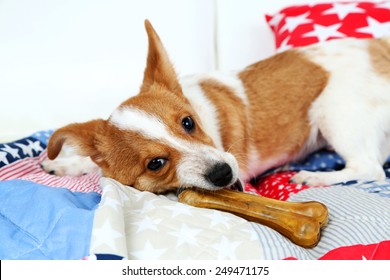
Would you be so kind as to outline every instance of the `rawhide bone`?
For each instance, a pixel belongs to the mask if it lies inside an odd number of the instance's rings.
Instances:
[[[308,248],[314,247],[318,244],[320,237],[320,229],[328,223],[328,211],[326,206],[322,203],[313,201],[303,202],[286,202],[245,193],[224,189],[213,191],[193,188],[183,190],[178,196],[180,202],[197,207],[213,209],[229,212],[250,221],[259,223],[267,226],[277,231],[285,236],[298,245]]]

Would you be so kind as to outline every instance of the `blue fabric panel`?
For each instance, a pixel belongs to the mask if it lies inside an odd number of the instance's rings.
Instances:
[[[27,181],[18,180],[0,182],[0,259],[81,259],[89,254],[89,250],[94,214],[100,200],[100,194],[94,193],[78,193],[72,192],[67,189],[48,187]]]

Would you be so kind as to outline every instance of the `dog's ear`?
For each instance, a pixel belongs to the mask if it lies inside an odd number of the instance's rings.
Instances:
[[[96,136],[102,125],[104,125],[105,121],[101,119],[97,119],[83,123],[76,123],[70,124],[55,131],[49,140],[47,148],[47,152],[48,158],[52,160],[56,158],[60,152],[64,144],[65,143],[75,148],[78,154],[82,156],[89,156],[94,159],[98,157],[99,153],[96,148]]]
[[[147,64],[146,68],[144,72],[144,76],[143,83],[141,87],[141,92],[150,90],[151,86],[156,83],[160,86],[166,87],[169,90],[173,92],[181,92],[181,88],[178,81],[176,73],[172,64],[170,61],[166,51],[158,35],[149,21],[145,19],[145,27],[147,32],[149,45],[148,49]]]

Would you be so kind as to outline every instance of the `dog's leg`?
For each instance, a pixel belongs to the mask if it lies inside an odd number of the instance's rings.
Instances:
[[[349,103],[345,100],[341,100],[335,101],[335,96],[326,96],[320,97],[313,105],[310,115],[312,121],[319,129],[326,140],[345,161],[346,165],[343,170],[330,172],[317,172],[301,171],[290,180],[295,183],[304,184],[315,186],[327,185],[354,180],[381,180],[385,179],[385,174],[382,166],[388,156],[390,139],[389,138],[390,132],[389,125],[390,121],[389,110],[389,104],[378,105],[374,110],[366,98],[358,99],[354,98],[354,103]]]
[[[330,185],[342,182],[346,182],[354,180],[363,180],[367,181],[372,180],[381,180],[385,179],[385,174],[381,166],[374,162],[370,163],[367,162],[367,165],[357,165],[353,163],[347,165],[345,169],[339,171],[323,172],[301,171],[292,178],[291,181],[292,183],[309,185],[310,186],[321,186]],[[372,163],[374,164],[369,170],[365,169]]]
[[[345,182],[353,180],[381,180],[385,179],[385,174],[382,166],[384,161],[375,156],[378,152],[378,146],[376,145],[368,146],[371,144],[365,143],[353,143],[353,137],[350,142],[348,146],[348,141],[344,138],[345,143],[336,141],[336,144],[332,144],[336,152],[344,158],[346,165],[344,169],[339,171],[323,172],[319,172],[301,171],[290,180],[294,183],[304,184],[314,186],[329,185],[341,182]]]

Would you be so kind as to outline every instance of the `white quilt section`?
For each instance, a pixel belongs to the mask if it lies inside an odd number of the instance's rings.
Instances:
[[[101,185],[103,190],[101,203],[95,214],[91,245],[91,255],[98,254],[109,254],[118,255],[128,259],[141,259],[145,260],[170,259],[261,259],[261,249],[256,231],[250,223],[243,219],[228,213],[213,210],[197,208],[173,201],[162,195],[158,195],[148,192],[141,192],[135,189],[127,187],[111,179],[101,178]]]

